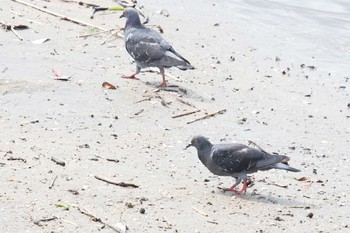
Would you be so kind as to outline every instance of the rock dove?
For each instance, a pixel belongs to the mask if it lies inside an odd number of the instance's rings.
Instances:
[[[137,11],[133,8],[126,8],[120,17],[126,17],[126,23],[124,31],[124,36],[126,49],[135,61],[136,63],[136,72],[128,76],[122,76],[125,78],[138,79],[134,76],[140,72],[141,68],[152,67],[158,67],[163,78],[163,81],[159,87],[165,87],[167,86],[165,78],[165,68],[176,67],[182,70],[193,69],[195,68],[184,58],[179,54],[163,39],[159,33],[142,25]]]
[[[300,170],[288,166],[287,162],[290,158],[286,156],[270,154],[261,149],[257,149],[241,144],[236,143],[226,144],[213,144],[206,138],[202,136],[194,136],[190,143],[186,148],[193,146],[197,149],[199,160],[214,174],[220,176],[232,176],[237,180],[230,188],[222,189],[225,191],[232,191],[238,194],[240,194],[245,191],[251,181],[249,176],[247,174],[255,173],[259,170],[281,169],[293,172],[299,172]],[[241,190],[235,190],[235,187],[241,183],[243,180],[243,186]]]

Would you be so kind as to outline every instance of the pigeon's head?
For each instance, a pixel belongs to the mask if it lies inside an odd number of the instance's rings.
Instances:
[[[194,136],[191,141],[191,143],[186,146],[186,150],[189,147],[194,146],[197,150],[201,150],[204,149],[204,148],[212,145],[209,140],[205,137],[200,135],[196,136]]]
[[[140,25],[140,19],[137,10],[133,8],[125,8],[122,15],[121,14],[120,18],[125,17],[127,19],[126,23],[127,27],[128,25],[135,26]]]

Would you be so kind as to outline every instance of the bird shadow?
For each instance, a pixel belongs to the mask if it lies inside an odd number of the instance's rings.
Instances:
[[[162,92],[166,92],[175,93],[182,97],[198,100],[202,102],[208,102],[213,101],[216,99],[213,97],[208,95],[202,95],[195,91],[186,87],[179,85],[175,85],[171,84],[166,87],[159,87],[159,82],[154,81],[156,82],[144,81],[140,80],[142,83],[149,87],[154,88]]]
[[[221,195],[233,197],[231,196],[244,200],[257,202],[262,203],[270,204],[287,206],[297,208],[306,208],[306,209],[311,207],[310,203],[306,203],[301,201],[295,200],[287,199],[283,197],[267,195],[253,192],[249,192],[242,194],[238,195],[230,191],[220,191]]]

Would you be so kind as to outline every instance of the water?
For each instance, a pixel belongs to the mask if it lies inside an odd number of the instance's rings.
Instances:
[[[309,65],[317,65],[321,69],[342,78],[346,76],[350,76],[350,1],[344,0],[311,0],[307,1],[301,0],[225,0],[226,7],[233,13],[232,15],[240,25],[238,26],[251,35],[249,38],[250,42],[262,51],[267,53],[275,52],[280,56],[293,62],[306,63],[315,63]]]

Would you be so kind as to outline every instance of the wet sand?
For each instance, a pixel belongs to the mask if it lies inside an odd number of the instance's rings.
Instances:
[[[167,70],[169,85],[178,85],[177,92],[156,90],[161,81],[161,74],[146,72],[139,75],[140,81],[120,79],[120,75],[133,73],[135,68],[121,38],[112,37],[103,44],[107,34],[82,38],[78,36],[98,31],[69,22],[8,0],[0,8],[2,21],[15,25],[24,24],[30,26],[28,30],[18,31],[22,42],[10,31],[0,30],[0,126],[0,166],[2,186],[0,193],[0,232],[116,232],[107,226],[95,221],[78,209],[84,210],[114,227],[127,226],[130,232],[226,232],[230,231],[263,232],[346,232],[350,226],[349,190],[350,176],[349,167],[350,109],[348,73],[341,63],[332,62],[332,54],[315,50],[316,56],[312,57],[312,48],[303,54],[299,49],[313,40],[293,33],[293,40],[278,27],[276,31],[250,24],[259,19],[246,13],[247,6],[239,5],[239,1],[216,3],[209,1],[145,1],[137,2],[150,18],[149,24],[162,26],[167,41],[197,69],[183,72],[175,68]],[[237,196],[231,193],[223,193],[216,187],[228,187],[234,182],[231,178],[214,176],[200,163],[194,149],[183,150],[195,134],[206,135],[213,143],[254,141],[266,150],[290,156],[290,165],[303,170],[299,174],[280,171],[258,172],[255,176],[255,184],[245,195]],[[109,29],[123,27],[125,20],[119,18],[121,12],[98,13],[90,20],[92,9],[72,3],[37,1],[35,5]],[[134,184],[139,188],[117,186],[98,180],[95,176],[103,177],[113,181]],[[71,78],[69,82],[54,80],[52,68]],[[101,85],[106,81],[117,86],[117,90],[105,90]],[[226,111],[211,118],[190,122],[221,110]],[[48,42],[38,45],[31,42],[41,38],[50,38]],[[199,109],[195,114],[176,118],[172,117]],[[65,166],[54,163],[52,156],[65,162]],[[58,219],[34,224],[38,220],[54,217]],[[169,11],[169,17],[157,13],[163,9]],[[297,181],[304,176],[307,181]]]

